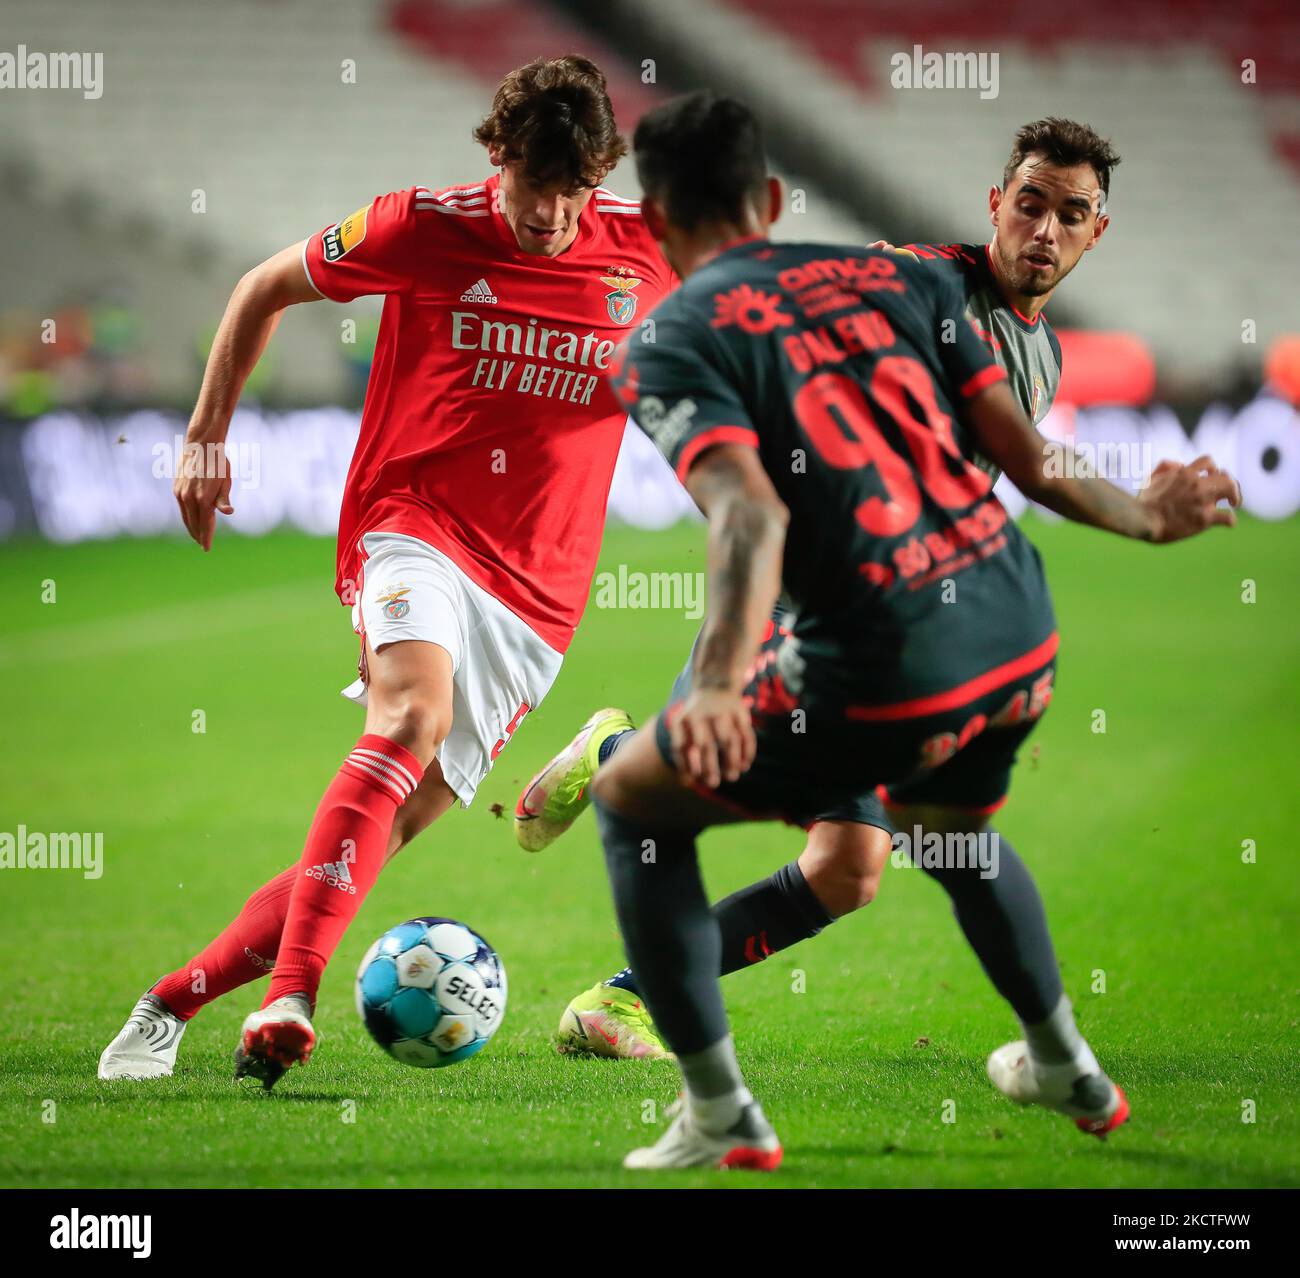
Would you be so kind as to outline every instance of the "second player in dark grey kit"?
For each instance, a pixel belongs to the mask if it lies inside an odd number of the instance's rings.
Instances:
[[[618,750],[592,784],[627,956],[658,1024],[681,1064],[687,1093],[662,1141],[628,1156],[629,1167],[775,1166],[781,1147],[739,1074],[718,989],[720,935],[700,882],[694,840],[700,830],[757,809],[801,822],[876,785],[927,779],[930,789],[911,814],[931,832],[980,830],[962,796],[969,786],[1003,785],[1016,744],[1048,703],[1056,634],[1040,563],[970,460],[976,450],[1006,471],[1021,490],[1070,518],[1137,538],[1168,542],[1234,519],[1215,502],[1238,499],[1234,482],[1207,461],[1163,469],[1141,503],[1097,478],[1050,478],[1044,442],[1012,400],[1002,370],[968,324],[960,291],[907,258],[840,246],[772,245],[764,237],[780,196],[768,175],[756,124],[744,106],[701,94],[667,105],[644,119],[635,138],[647,220],[685,284],[656,310],[654,342],[632,343],[618,380],[628,405],[710,519],[710,605],[684,699]],[[1039,1042],[1010,1044],[989,1062],[994,1081],[1011,1097],[1056,1107],[1098,1133],[1122,1123],[1128,1107],[1079,1035],[1066,1002],[1036,1027]],[[798,614],[776,664],[758,676],[781,686],[745,700],[753,664],[783,582]],[[1010,945],[1004,979],[1060,981],[1035,970],[1051,957],[1050,939],[988,919]],[[762,714],[763,705],[800,712],[802,732],[790,731],[790,713]]]
[[[1035,425],[1047,415],[1057,391],[1061,370],[1061,348],[1043,310],[1057,287],[1099,242],[1110,222],[1105,210],[1112,170],[1120,161],[1108,141],[1080,122],[1048,117],[1018,128],[1001,179],[986,192],[994,235],[988,244],[912,244],[900,249],[961,291],[966,315],[1005,371],[1013,396]],[[873,899],[890,849],[889,803],[918,802],[925,794],[914,781],[817,815],[798,858],[718,902],[713,909],[722,934],[721,973],[736,971],[809,937]],[[585,808],[591,774],[632,735],[625,715],[609,710],[592,717],[571,743],[542,769],[521,795],[515,826],[522,844],[532,850],[545,846]],[[666,1049],[641,1000],[635,973],[626,968],[569,1001],[557,1031],[560,1050],[629,1058],[659,1056]],[[989,897],[1005,892],[1042,918],[1037,893],[1027,868],[1003,840],[1002,882],[992,886],[978,868],[926,864],[925,869],[947,892],[967,938],[980,954],[1006,948],[1005,940],[984,927]],[[1010,979],[995,960],[985,965],[1032,1039],[1034,1026],[1055,1010],[1064,996],[1061,986]],[[788,618],[778,613],[755,663],[755,673],[778,659],[789,633]],[[962,798],[986,814],[1006,797],[984,777],[972,776],[982,800],[969,782]],[[747,692],[770,703],[777,685],[757,682]],[[942,778],[948,802],[957,800],[952,769]],[[975,463],[990,471],[988,460],[973,456]],[[549,824],[535,813],[559,817]]]

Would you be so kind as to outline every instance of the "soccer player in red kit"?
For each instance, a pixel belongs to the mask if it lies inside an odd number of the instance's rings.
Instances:
[[[551,687],[587,599],[625,419],[604,383],[615,346],[676,282],[633,202],[599,185],[624,152],[599,68],[581,57],[532,62],[506,76],[475,135],[500,173],[474,185],[390,193],[256,267],[238,284],[214,343],[186,441],[196,457],[220,451],[239,395],[285,306],[383,293],[385,304],[356,447],[340,513],[336,589],[361,639],[360,678],[344,693],[366,706],[365,730],[319,802],[300,861],[255,892],[237,918],[198,955],[150,989],[100,1059],[101,1078],[170,1075],[184,1025],[202,1005],[274,968],[264,1005],[243,1023],[235,1070],[270,1087],[291,1064],[307,1061],[317,1037],[310,1021],[322,971],[388,857],[458,800],[467,806],[502,747]],[[208,551],[218,511],[231,515],[228,476],[185,473],[174,486],[187,530]]]

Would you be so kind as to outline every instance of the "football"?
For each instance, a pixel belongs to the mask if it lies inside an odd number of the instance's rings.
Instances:
[[[439,1068],[466,1060],[484,1047],[500,1025],[506,1005],[508,978],[499,956],[481,936],[462,923],[441,916],[410,919],[388,930],[369,948],[361,962],[356,979],[356,1007],[373,1039],[390,1055],[403,1064],[421,1068]]]

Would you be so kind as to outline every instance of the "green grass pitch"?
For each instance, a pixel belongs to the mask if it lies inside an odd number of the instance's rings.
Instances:
[[[262,988],[247,988],[205,1010],[189,1027],[176,1077],[148,1084],[98,1083],[96,1057],[147,984],[189,958],[264,879],[297,857],[317,797],[361,729],[360,713],[338,696],[356,657],[345,614],[331,599],[332,543],[287,535],[247,541],[223,529],[210,557],[178,540],[59,548],[29,543],[0,550],[0,659],[6,720],[0,829],[103,831],[103,878],[45,870],[1,870],[0,1184],[29,1186],[644,1185],[618,1168],[621,1155],[656,1132],[643,1121],[675,1093],[673,1067],[560,1058],[549,1041],[567,998],[622,964],[598,843],[589,817],[546,855],[522,854],[492,805],[512,806],[519,787],[593,708],[614,702],[643,717],[659,708],[698,623],[671,613],[590,609],[553,693],[505,751],[471,811],[450,813],[388,869],[343,943],[321,989],[317,1054],[268,1096],[236,1088],[229,1074],[237,1028]],[[1297,1018],[1296,725],[1300,718],[1297,525],[1246,521],[1234,532],[1159,551],[1031,519],[1056,595],[1063,639],[1057,697],[1023,759],[1001,827],[1037,874],[1083,1031],[1133,1102],[1133,1122],[1105,1144],[1078,1134],[1064,1118],[1010,1105],[985,1080],[983,1058],[1016,1028],[962,940],[941,893],[915,871],[889,869],[877,902],[817,937],[725,982],[743,1067],[786,1143],[786,1165],[772,1178],[664,1175],[654,1185],[875,1186],[1245,1186],[1298,1184]],[[397,1065],[370,1043],[352,1009],[352,973],[368,942],[398,920],[431,912],[465,919],[500,948],[512,982],[504,1028],[476,1060],[426,1073]],[[702,853],[710,890],[718,896],[774,869],[802,846],[797,830],[747,825],[708,835]],[[601,565],[653,571],[702,567],[703,529],[685,525],[658,535],[611,528]],[[1256,582],[1257,603],[1242,602],[1243,580]]]

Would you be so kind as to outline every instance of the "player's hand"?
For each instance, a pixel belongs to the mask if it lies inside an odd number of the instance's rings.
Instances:
[[[1152,473],[1147,487],[1139,493],[1139,501],[1149,508],[1154,519],[1153,541],[1162,544],[1185,539],[1215,526],[1235,527],[1236,517],[1233,508],[1241,506],[1241,492],[1237,481],[1227,472],[1218,468],[1207,454],[1185,466],[1166,460],[1158,464]],[[1228,501],[1229,509],[1218,506],[1219,501]]]
[[[711,789],[717,788],[724,781],[735,781],[752,765],[756,751],[756,741],[749,711],[739,694],[720,689],[697,689],[690,693],[670,725],[670,736],[675,764],[688,780]]]
[[[871,243],[867,246],[868,248],[877,249],[911,257],[914,260],[919,260],[914,252],[905,248],[900,248],[882,239]]]
[[[180,468],[174,482],[173,489],[187,532],[206,551],[210,550],[215,529],[217,511],[229,516],[234,513],[229,499],[231,484],[230,468],[223,445],[203,445],[196,442],[186,441]]]

